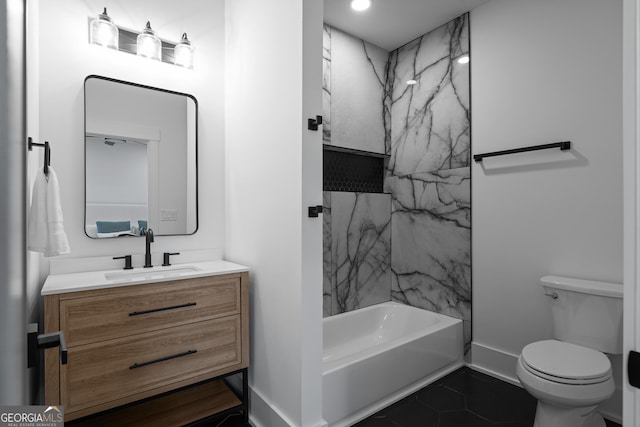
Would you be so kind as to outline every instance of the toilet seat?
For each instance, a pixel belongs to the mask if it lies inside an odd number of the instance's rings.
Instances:
[[[547,340],[532,343],[524,347],[521,354],[521,359],[523,367],[532,374],[538,377],[557,383],[571,385],[584,385],[601,383],[612,377],[611,365],[609,359],[602,353],[588,348],[565,342],[554,340]]]

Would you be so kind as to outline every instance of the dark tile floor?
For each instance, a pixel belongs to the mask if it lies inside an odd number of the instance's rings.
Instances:
[[[463,367],[400,401],[382,410],[357,424],[357,427],[478,427],[492,426],[513,427],[531,427],[535,416],[536,400],[523,389],[466,367]],[[607,422],[607,427],[620,427],[617,423]]]
[[[209,423],[206,424],[206,426],[215,427],[252,427],[251,423],[246,423],[242,421],[242,417],[241,414],[232,414],[230,415],[226,415],[215,419]]]
[[[513,427],[531,427],[535,416],[536,400],[523,389],[466,367],[463,367],[396,403],[378,412],[357,424],[356,427],[484,427],[490,426]],[[250,427],[250,424],[243,423],[240,416],[230,416],[225,420],[220,419],[210,425],[217,427]],[[607,421],[607,427],[620,427],[619,424]]]

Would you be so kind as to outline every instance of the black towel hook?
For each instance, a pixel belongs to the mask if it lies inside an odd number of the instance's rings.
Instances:
[[[49,142],[45,140],[44,144],[40,143],[35,143],[31,137],[28,137],[28,147],[29,151],[32,151],[33,146],[44,147],[44,173],[48,176],[49,169],[50,163],[51,152]]]

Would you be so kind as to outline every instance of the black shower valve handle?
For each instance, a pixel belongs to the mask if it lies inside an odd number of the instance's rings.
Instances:
[[[321,205],[318,205],[314,206],[309,206],[308,209],[308,217],[313,218],[317,218],[319,214],[323,213],[323,206]]]
[[[307,126],[309,130],[316,131],[318,130],[318,125],[321,125],[323,122],[323,117],[320,115],[316,115],[315,119],[311,118],[308,119],[308,121]]]

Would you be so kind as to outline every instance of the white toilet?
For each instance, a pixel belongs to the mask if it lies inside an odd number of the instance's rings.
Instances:
[[[539,280],[551,302],[554,339],[535,342],[524,347],[518,359],[516,370],[518,378],[526,390],[538,400],[534,427],[606,427],[603,418],[597,411],[598,405],[610,397],[615,390],[610,361],[603,353],[618,354],[622,353],[622,285],[555,276],[545,276]]]

